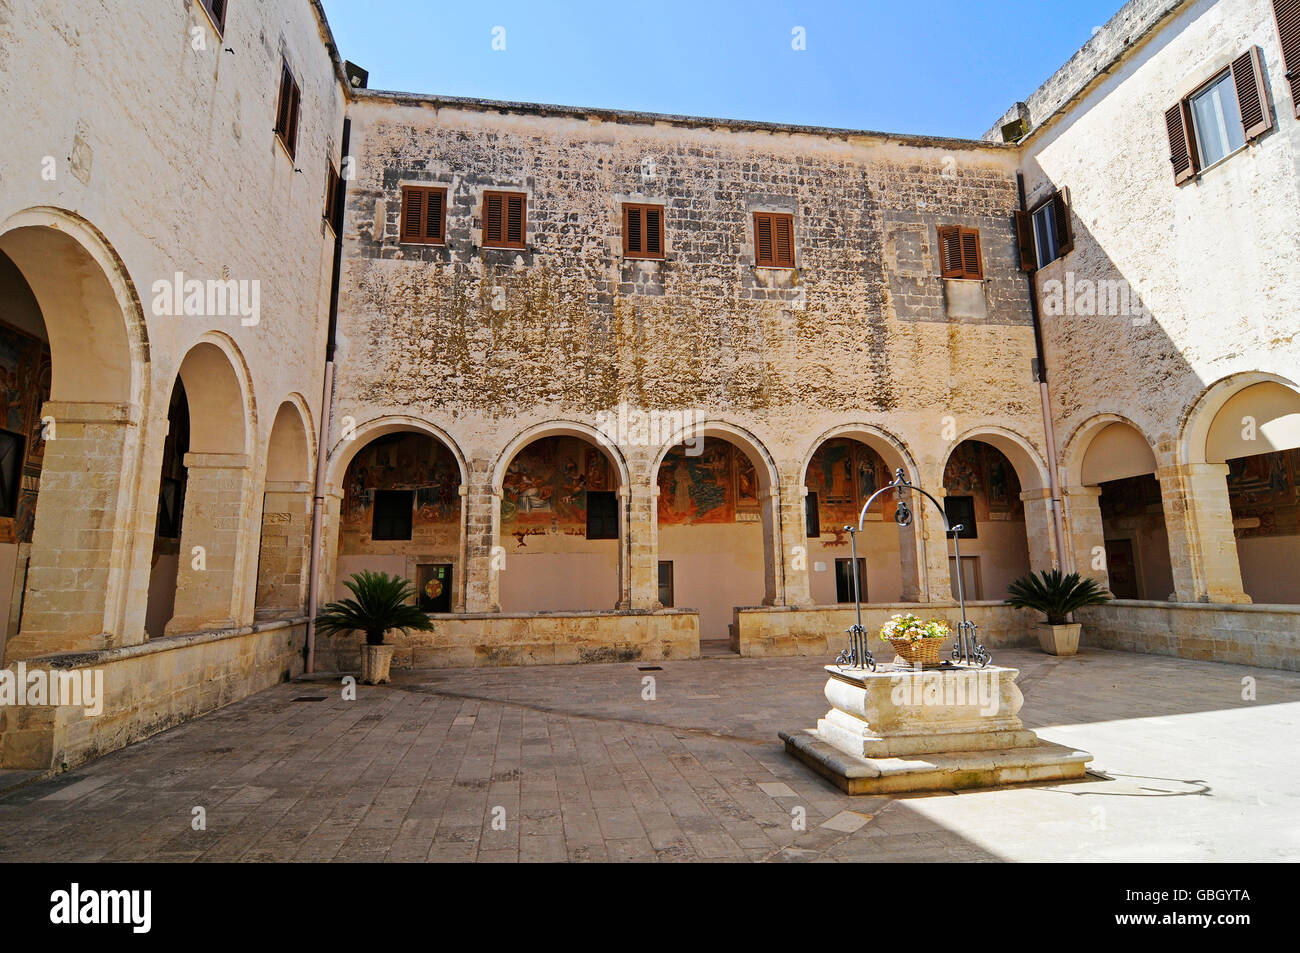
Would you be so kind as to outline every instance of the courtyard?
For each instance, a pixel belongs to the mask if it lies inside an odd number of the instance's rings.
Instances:
[[[823,658],[745,659],[714,653],[698,660],[513,668],[397,671],[392,686],[357,686],[355,700],[345,700],[338,676],[320,675],[284,683],[53,778],[32,783],[28,772],[0,771],[0,861],[407,861],[545,862],[549,861],[862,862],[929,861],[1169,862],[1282,861],[1300,859],[1300,767],[1289,744],[1300,719],[1300,674],[1088,648],[1072,659],[1021,649],[995,651],[996,663],[1020,669],[1024,723],[1048,740],[1090,751],[1095,757],[1085,782],[891,798],[849,798],[784,752],[778,731],[813,726],[825,712]]]

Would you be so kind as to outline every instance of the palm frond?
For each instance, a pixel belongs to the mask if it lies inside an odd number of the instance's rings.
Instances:
[[[326,634],[339,634],[357,631],[365,632],[369,644],[382,644],[385,634],[390,631],[430,631],[435,627],[426,614],[410,602],[416,593],[407,579],[380,572],[363,571],[353,575],[344,585],[354,597],[330,603],[323,607],[315,620],[318,630]]]
[[[1064,574],[1058,569],[1041,571],[1037,574],[1031,573],[1011,583],[1008,588],[1008,598],[1004,603],[1013,607],[1033,609],[1044,613],[1049,624],[1064,624],[1069,614],[1082,607],[1101,604],[1111,601],[1111,595],[1092,578],[1083,578],[1077,573]]]

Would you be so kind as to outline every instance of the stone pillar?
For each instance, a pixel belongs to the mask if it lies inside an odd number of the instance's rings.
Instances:
[[[923,547],[918,540],[920,526],[914,521],[912,526],[898,526],[901,581],[902,585],[901,602],[921,602],[925,600],[925,580],[922,573],[923,563]]]
[[[785,561],[781,551],[782,519],[778,494],[769,489],[760,491],[759,496],[763,537],[765,593],[763,604],[769,606],[784,605],[785,591],[784,580],[782,576]]]
[[[463,501],[465,508],[465,569],[466,585],[465,612],[500,612],[499,587],[499,571],[509,571],[504,549],[499,549],[499,534],[501,493],[491,486],[485,468],[476,465],[466,488]]]
[[[343,495],[341,491],[333,490],[326,490],[323,503],[321,538],[322,549],[318,571],[320,575],[320,586],[318,597],[320,607],[335,600],[339,569],[338,561],[341,542]]]
[[[305,482],[282,482],[268,481],[265,486],[258,567],[255,618],[264,619],[301,617],[306,611],[307,589],[312,509],[312,484]]]
[[[165,631],[168,635],[231,628],[251,622],[251,613],[244,608],[252,601],[247,598],[243,552],[245,541],[260,527],[249,493],[250,458],[242,454],[188,453],[184,459],[188,477],[182,519],[182,534],[174,614]]]
[[[144,641],[143,628],[133,633],[120,631],[121,599],[129,578],[137,505],[146,505],[156,513],[156,498],[138,503],[139,422],[128,405],[48,401],[42,408],[42,418],[52,418],[52,429],[47,426],[43,463],[20,630],[4,647],[7,662],[53,652],[107,648]]]
[[[1067,545],[1073,558],[1073,571],[1078,572],[1082,578],[1092,578],[1104,587],[1109,587],[1109,577],[1105,559],[1104,528],[1099,502],[1101,489],[1095,486],[1077,486],[1064,489],[1065,512],[1064,517]]]
[[[1024,491],[1019,495],[1024,507],[1030,571],[1050,570],[1060,565],[1060,557],[1056,541],[1050,488],[1043,488]]]
[[[919,493],[909,493],[907,497],[908,505],[912,511],[922,552],[925,571],[924,596],[927,602],[950,602],[955,600],[951,579],[950,560],[951,545],[944,530],[944,517],[933,504]],[[947,492],[936,480],[929,491],[942,505]]]
[[[652,482],[647,478],[635,478],[626,502],[626,541],[624,545],[628,564],[628,581],[627,604],[618,607],[642,610],[662,609],[658,599],[658,533],[657,510],[659,488],[657,482]],[[644,468],[637,467],[638,473]]]
[[[806,512],[807,488],[792,479],[786,481],[787,485],[798,489],[785,494],[780,507],[783,573],[785,588],[783,604],[794,606],[812,606]]]
[[[1252,600],[1244,593],[1226,481],[1227,464],[1189,464],[1159,468],[1156,475],[1161,487],[1162,503],[1169,543],[1176,598],[1178,602],[1248,603]]]

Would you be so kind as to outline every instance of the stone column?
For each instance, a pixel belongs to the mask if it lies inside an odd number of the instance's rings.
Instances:
[[[499,571],[509,571],[504,549],[500,548],[499,537],[501,493],[490,485],[486,467],[480,467],[476,464],[470,478],[471,482],[466,488],[463,501],[465,508],[465,564],[466,585],[465,612],[500,612],[499,587]]]
[[[252,621],[249,606],[243,550],[246,538],[254,538],[259,525],[249,490],[250,458],[243,454],[188,453],[184,458],[187,480],[182,519],[182,534],[174,614],[165,631],[168,635],[236,627]]]
[[[1109,587],[1109,577],[1105,559],[1104,528],[1099,502],[1101,489],[1095,486],[1077,486],[1064,489],[1065,514],[1064,520],[1068,546],[1073,557],[1073,570],[1085,578],[1092,578],[1104,587]]]
[[[783,572],[785,588],[783,604],[793,606],[812,606],[806,515],[807,488],[791,478],[785,485],[798,488],[785,494],[780,507],[782,551],[780,555],[784,568]]]
[[[305,613],[312,510],[312,485],[306,482],[268,481],[265,486],[258,567],[255,618],[288,618],[301,616]]]
[[[657,510],[659,488],[657,482],[635,478],[626,503],[626,539],[625,548],[628,564],[628,581],[627,604],[618,607],[642,610],[662,609],[658,599],[658,533]]]
[[[343,493],[337,490],[327,489],[324,494],[321,532],[322,542],[322,551],[318,569],[320,576],[320,587],[318,596],[320,607],[335,600],[339,569],[338,560],[341,543]]]
[[[785,592],[784,580],[781,575],[785,562],[781,551],[782,521],[778,494],[770,490],[760,490],[759,495],[763,538],[765,593],[763,604],[769,606],[784,604]]]
[[[49,418],[20,630],[4,647],[7,663],[52,652],[106,648],[144,641],[143,628],[133,633],[120,630],[122,598],[129,576],[137,505],[146,505],[156,514],[156,497],[139,504],[139,420],[129,405],[49,401],[42,408],[42,418]]]
[[[951,583],[950,557],[951,547],[944,530],[944,518],[934,504],[918,493],[908,493],[907,502],[913,513],[923,557],[925,572],[925,599],[929,602],[950,602],[956,600]],[[940,485],[940,481],[934,481],[929,491],[942,505],[946,496],[946,490]]]
[[[1161,487],[1162,503],[1169,542],[1176,600],[1180,602],[1248,603],[1252,600],[1244,593],[1226,481],[1228,466],[1224,464],[1191,464],[1162,467],[1155,473]]]
[[[1031,571],[1050,570],[1060,565],[1060,558],[1056,541],[1050,488],[1043,488],[1024,491],[1020,495],[1024,508],[1029,559]]]
[[[925,600],[925,580],[922,573],[923,564],[922,555],[923,546],[917,541],[921,529],[915,520],[912,526],[898,526],[901,580],[902,584],[901,601],[908,602],[921,602]]]

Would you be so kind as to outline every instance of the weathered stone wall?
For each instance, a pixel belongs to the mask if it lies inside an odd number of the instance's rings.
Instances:
[[[1083,624],[1082,644],[1118,650],[1295,671],[1300,669],[1300,606],[1216,606],[1127,601],[1082,609],[1077,617]]]

